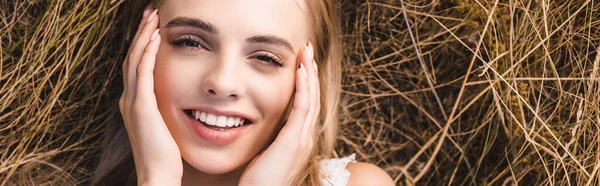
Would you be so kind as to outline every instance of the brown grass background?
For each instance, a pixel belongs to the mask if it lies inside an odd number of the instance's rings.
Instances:
[[[345,48],[341,109],[341,128],[336,152],[339,156],[357,153],[359,160],[374,163],[385,169],[399,185],[600,185],[600,135],[600,48],[600,3],[596,0],[539,0],[535,1],[519,0],[399,0],[361,1],[348,0],[341,3]],[[80,185],[88,183],[98,158],[97,148],[101,141],[103,125],[121,120],[117,105],[122,86],[120,66],[128,44],[123,31],[128,7],[124,0],[99,1],[35,0],[2,0],[0,6],[0,185]]]

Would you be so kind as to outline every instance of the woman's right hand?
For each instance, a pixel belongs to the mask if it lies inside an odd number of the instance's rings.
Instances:
[[[131,146],[135,164],[138,181],[138,185],[180,185],[183,172],[183,167],[180,152],[178,147],[167,127],[158,109],[156,97],[154,91],[154,84],[153,73],[157,51],[158,50],[161,38],[158,32],[158,21],[157,10],[151,11],[147,9],[131,44],[126,58],[123,64],[123,70],[124,90],[119,102],[119,107],[123,117]]]

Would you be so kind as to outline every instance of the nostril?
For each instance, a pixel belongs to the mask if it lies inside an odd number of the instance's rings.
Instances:
[[[209,95],[218,96],[220,95],[218,94],[217,93],[217,92],[212,89],[208,89],[207,91]],[[236,98],[239,96],[236,94],[231,94],[227,96],[230,97]]]
[[[214,95],[216,95],[216,92],[214,90],[210,89],[208,90],[209,94]]]

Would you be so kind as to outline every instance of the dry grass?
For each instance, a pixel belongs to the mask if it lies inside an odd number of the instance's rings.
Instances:
[[[600,92],[600,2],[590,0],[574,1],[474,1],[460,0],[444,1],[346,1],[342,4],[346,46],[341,116],[342,125],[339,137],[338,154],[343,155],[356,152],[361,160],[376,163],[382,167],[401,185],[598,185],[600,174]],[[9,0],[0,2],[0,155],[0,185],[79,185],[87,182],[97,160],[97,151],[103,124],[120,120],[116,105],[121,88],[120,62],[124,55],[123,23],[120,17],[126,10],[121,1],[24,1]]]

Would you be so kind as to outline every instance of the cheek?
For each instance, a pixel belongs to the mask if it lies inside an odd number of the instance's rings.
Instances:
[[[154,72],[154,81],[156,97],[158,102],[163,102],[170,97],[174,97],[177,94],[179,85],[178,84],[179,80],[178,79],[182,76],[177,76],[175,72],[176,70],[171,66],[165,64],[170,62],[166,60],[157,60]]]
[[[154,81],[156,97],[159,104],[159,106],[163,105],[168,102],[172,102],[182,97],[187,92],[188,92],[195,87],[191,86],[195,83],[190,81],[195,78],[193,77],[194,73],[190,73],[189,67],[185,67],[183,63],[172,58],[168,55],[166,51],[162,50],[162,46],[157,55],[155,67],[154,72]]]
[[[294,76],[287,72],[278,77],[265,77],[264,82],[256,81],[251,82],[256,96],[253,97],[257,98],[254,100],[256,104],[263,112],[266,120],[270,121],[271,124],[277,122],[284,112],[288,105],[293,94],[295,85],[294,82]]]

